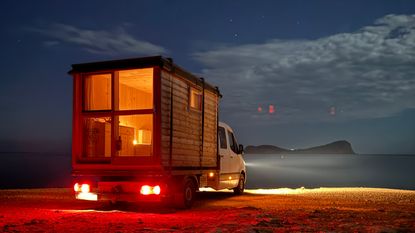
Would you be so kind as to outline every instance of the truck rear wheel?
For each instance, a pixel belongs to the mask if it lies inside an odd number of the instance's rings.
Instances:
[[[196,186],[192,180],[190,179],[186,179],[181,189],[177,195],[175,199],[176,199],[175,202],[176,207],[180,208],[185,209],[191,208],[194,202],[196,190]]]
[[[238,186],[234,188],[233,187],[234,194],[239,195],[243,193],[244,191],[245,185],[245,181],[244,174],[241,174],[239,179]]]

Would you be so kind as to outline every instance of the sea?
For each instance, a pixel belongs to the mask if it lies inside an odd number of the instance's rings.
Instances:
[[[247,166],[247,188],[255,189],[262,188],[298,188],[303,187],[307,188],[330,187],[373,187],[415,190],[415,155],[320,155],[297,155],[291,154],[287,155],[275,154],[245,154],[244,158]],[[41,153],[0,153],[0,189],[58,187],[71,187],[71,157],[69,153],[60,155]]]
[[[387,188],[415,190],[415,155],[364,155],[360,154],[356,155],[330,154],[291,154],[287,155],[275,154],[245,154],[244,158],[246,162],[247,170],[247,188],[298,188],[303,187],[308,188],[331,187],[368,187]]]

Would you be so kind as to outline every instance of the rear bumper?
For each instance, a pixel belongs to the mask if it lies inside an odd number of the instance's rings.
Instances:
[[[167,197],[168,192],[169,193],[167,184],[164,182],[149,181],[151,182],[133,181],[107,182],[100,181],[91,187],[91,191],[87,193],[77,192],[75,194],[75,198],[79,200],[96,201],[110,201],[115,202],[119,201],[132,202],[160,202]],[[160,194],[155,194],[153,193],[145,195],[139,192],[143,185],[158,186],[160,187]]]
[[[79,200],[92,201],[106,201],[117,202],[121,201],[126,202],[162,202],[166,197],[167,196],[161,195],[143,195],[135,193],[116,193],[118,194],[112,193],[76,193],[75,198]]]

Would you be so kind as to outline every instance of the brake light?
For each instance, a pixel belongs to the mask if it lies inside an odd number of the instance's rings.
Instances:
[[[158,186],[154,186],[153,188],[153,192],[154,194],[159,195],[161,191],[160,186],[156,185]]]
[[[75,183],[74,186],[74,190],[75,192],[79,192],[80,190],[80,185],[77,183]]]
[[[83,184],[75,183],[74,186],[74,191],[76,192],[89,193],[90,191],[90,185],[88,184]]]
[[[87,184],[82,184],[81,187],[81,192],[84,193],[89,193],[90,191],[90,186]]]
[[[152,194],[159,195],[161,193],[161,189],[159,185],[154,186],[144,185],[142,185],[140,190],[140,194],[144,195],[148,195]]]
[[[146,185],[143,185],[141,188],[140,193],[143,195],[147,195],[151,194],[151,190],[152,191],[150,186]]]

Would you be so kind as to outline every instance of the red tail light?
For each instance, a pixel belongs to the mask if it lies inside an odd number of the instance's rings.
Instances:
[[[161,189],[159,185],[154,186],[144,185],[142,185],[140,190],[140,194],[144,195],[148,195],[152,194],[159,195],[161,193]]]
[[[90,185],[88,184],[83,184],[75,183],[74,186],[74,191],[76,192],[89,193],[90,191]]]
[[[143,185],[141,188],[140,193],[143,195],[147,195],[151,194],[152,190],[152,189],[151,187],[147,185]]]
[[[84,193],[89,193],[90,191],[90,185],[88,184],[82,184],[81,187],[81,192]]]
[[[153,189],[153,193],[157,195],[159,195],[161,191],[161,190],[160,186],[156,185],[158,186],[154,186]]]
[[[80,185],[77,183],[75,183],[74,186],[74,190],[75,192],[79,192],[80,190]]]

